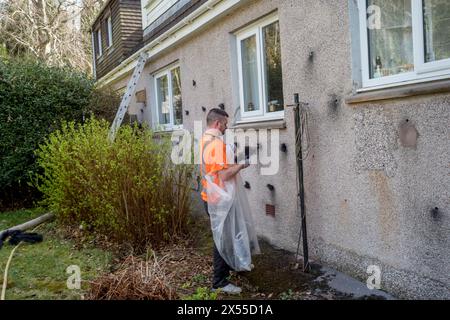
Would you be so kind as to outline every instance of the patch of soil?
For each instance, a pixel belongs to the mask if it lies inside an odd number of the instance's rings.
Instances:
[[[302,262],[295,259],[295,254],[273,247],[264,241],[260,241],[262,254],[254,257],[253,263],[256,267],[250,272],[233,272],[230,281],[243,288],[243,293],[236,297],[219,294],[218,299],[247,299],[264,300],[271,299],[294,300],[331,300],[352,299],[352,295],[339,292],[329,287],[327,276],[322,273],[320,265],[312,264],[310,273],[302,272]],[[212,258],[213,242],[208,219],[197,218],[190,226],[191,233],[189,237],[174,244],[159,248],[137,257],[141,261],[149,261],[149,257],[156,257],[159,268],[164,273],[157,278],[165,280],[164,286],[175,292],[174,297],[183,299],[196,293],[198,288],[211,288],[212,268]],[[117,258],[116,270],[123,258]],[[121,273],[124,268],[118,268]]]

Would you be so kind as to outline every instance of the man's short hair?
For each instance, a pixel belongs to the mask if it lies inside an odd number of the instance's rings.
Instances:
[[[212,124],[216,121],[219,120],[219,121],[229,117],[228,113],[223,110],[218,108],[215,108],[210,110],[207,116],[207,124],[208,126]]]

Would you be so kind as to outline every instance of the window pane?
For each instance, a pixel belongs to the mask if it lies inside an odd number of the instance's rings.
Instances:
[[[181,125],[183,120],[182,117],[182,104],[181,87],[180,72],[180,68],[178,67],[176,69],[171,70],[172,83],[173,105],[173,110],[174,124],[177,125]]]
[[[157,79],[157,84],[158,104],[159,120],[159,124],[169,124],[170,122],[170,114],[169,101],[168,82],[168,78],[166,75]]]
[[[450,58],[450,4],[449,0],[423,0],[425,40],[425,62],[430,62]]]
[[[98,49],[98,55],[101,56],[102,54],[102,41],[101,32],[101,28],[97,31],[97,35]]]
[[[277,22],[263,28],[265,59],[266,80],[267,106],[267,112],[275,112],[284,110],[283,97],[282,75],[281,54],[280,34],[279,29],[279,23]]]
[[[409,72],[414,70],[412,22],[411,0],[368,0],[368,29],[370,78],[377,78]]]
[[[256,43],[256,35],[241,41],[242,55],[242,64],[243,82],[244,104],[244,111],[252,111],[259,110],[260,106],[258,84],[257,48]]]
[[[109,33],[108,20],[107,20],[103,23],[104,25],[104,26],[103,30],[105,35],[105,38],[106,48],[110,47],[109,46]]]
[[[112,45],[113,38],[112,37],[112,22],[111,17],[108,17],[107,21],[108,37],[108,47]]]

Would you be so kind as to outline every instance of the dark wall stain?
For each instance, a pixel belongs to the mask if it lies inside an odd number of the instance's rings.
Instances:
[[[408,119],[407,119],[401,123],[399,129],[399,136],[401,144],[403,147],[408,148],[417,149],[417,145],[419,136],[419,134],[414,124]]]
[[[399,218],[397,215],[392,192],[388,182],[388,178],[383,171],[379,170],[369,172],[369,177],[378,199],[378,223],[381,234],[380,234],[382,243],[385,249],[392,250],[396,245],[396,240],[395,236],[398,232],[399,226]]]
[[[330,94],[328,100],[328,114],[332,117],[334,118],[337,117],[339,111],[339,107],[341,104],[342,98],[336,94]]]

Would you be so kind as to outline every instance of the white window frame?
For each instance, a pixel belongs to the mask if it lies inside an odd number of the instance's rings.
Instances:
[[[378,78],[374,79],[370,79],[368,30],[367,25],[367,0],[358,0],[360,28],[361,59],[362,79],[362,87],[359,91],[364,91],[421,82],[450,78],[450,59],[446,59],[432,62],[425,62],[425,51],[423,13],[423,0],[411,0],[412,12],[413,45],[414,63],[414,71],[406,73]]]
[[[180,68],[180,75],[181,73],[181,69],[179,64],[174,64],[153,75],[154,82],[155,98],[155,112],[156,118],[154,122],[157,127],[157,129],[162,127],[164,131],[171,131],[176,130],[183,129],[183,124],[179,125],[174,124],[173,96],[172,79],[172,73],[171,71],[177,68]],[[170,118],[169,124],[159,124],[160,115],[158,103],[159,93],[157,80],[163,76],[167,76],[168,82],[169,106],[169,112]]]
[[[278,14],[273,14],[263,19],[258,21],[235,34],[237,42],[237,51],[239,86],[239,99],[241,115],[241,120],[237,121],[237,123],[242,123],[259,120],[263,121],[268,120],[275,120],[284,119],[285,111],[269,112],[267,111],[267,107],[266,76],[266,67],[264,61],[264,57],[263,28],[275,22],[279,21]],[[260,109],[253,111],[245,111],[244,102],[243,70],[242,69],[242,41],[253,36],[256,36],[257,55],[258,75],[258,86],[260,105]]]
[[[102,42],[101,27],[97,30],[97,36],[98,52],[98,57],[101,57],[103,54],[102,46]]]
[[[112,21],[111,14],[107,19],[107,28],[108,44],[108,48],[110,48],[113,44]]]

